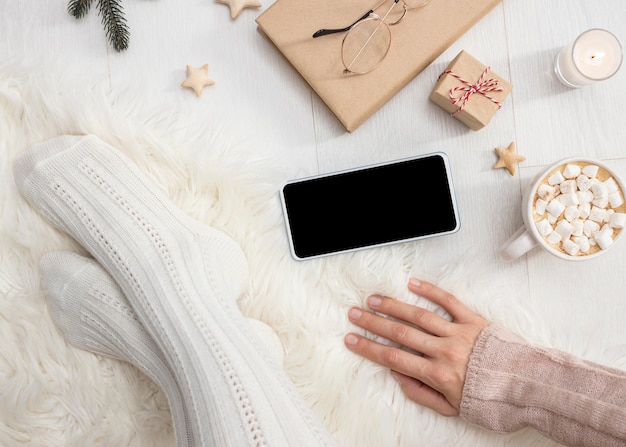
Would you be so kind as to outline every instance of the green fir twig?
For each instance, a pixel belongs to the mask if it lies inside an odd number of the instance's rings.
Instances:
[[[68,7],[68,13],[76,18],[81,18],[87,14],[91,6],[92,0],[70,0]]]
[[[122,51],[128,48],[130,37],[130,31],[125,19],[123,9],[119,0],[97,0],[98,4],[98,12],[101,17],[101,21],[105,29],[107,39],[116,51]],[[93,0],[70,0],[68,6],[68,13],[78,19],[86,15],[91,7]]]
[[[120,3],[116,0],[98,0],[99,12],[101,16],[103,25],[105,26],[107,38],[116,51],[121,51],[127,49],[129,41],[130,35],[129,29],[124,18],[123,9]]]

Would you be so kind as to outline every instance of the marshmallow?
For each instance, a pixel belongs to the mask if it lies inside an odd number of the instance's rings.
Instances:
[[[556,191],[554,187],[549,185],[543,184],[538,187],[537,193],[538,197],[542,199],[542,200],[549,201],[553,199],[556,195]]]
[[[548,235],[553,231],[553,227],[552,226],[547,219],[543,219],[541,220],[536,222],[535,224],[537,229],[539,233],[542,237],[546,237]]]
[[[580,214],[577,206],[573,205],[569,205],[571,206],[567,206],[564,212],[564,216],[567,221],[572,222],[580,217]]]
[[[562,235],[555,231],[553,231],[547,236],[546,240],[549,244],[556,245],[562,240]]]
[[[568,240],[564,240],[562,246],[563,250],[571,256],[573,256],[577,255],[580,251],[580,247],[574,242],[570,239],[566,239]]]
[[[609,194],[619,191],[619,187],[617,183],[613,177],[610,177],[603,182],[607,187]]]
[[[612,234],[607,233],[609,232],[604,231],[600,231],[594,235],[594,238],[600,248],[604,250],[605,249],[609,247],[613,242]]]
[[[566,220],[562,220],[557,223],[557,224],[554,230],[555,232],[559,233],[562,237],[563,239],[567,239],[572,235],[573,231],[574,228],[572,224]]]
[[[574,192],[572,193],[568,193],[562,194],[558,197],[561,203],[566,206],[577,205],[580,203],[578,197],[578,195]]]
[[[578,191],[577,193],[578,199],[580,204],[589,203],[593,200],[593,195],[594,194],[589,191]]]
[[[540,216],[544,216],[548,202],[542,199],[537,199],[535,203],[535,213]]]
[[[548,205],[547,204],[546,210],[549,214],[555,217],[559,217],[566,207],[558,198],[554,198],[556,199],[551,200]]]
[[[557,171],[556,173],[549,177],[547,181],[551,185],[555,185],[559,184],[565,180],[565,178],[560,171]]]
[[[608,197],[609,191],[608,192],[608,187],[605,183],[601,182],[594,182],[591,187],[591,190],[595,199],[604,198]]]
[[[535,222],[538,233],[550,244],[560,246],[561,250],[572,256],[589,253],[591,246],[597,246],[601,249],[606,249],[614,242],[614,234],[626,227],[626,212],[615,211],[625,203],[624,193],[615,178],[611,177],[603,181],[598,178],[599,168],[596,164],[582,167],[576,164],[568,164],[559,171],[553,172],[537,189],[534,205],[534,211],[540,220]]]
[[[624,228],[625,225],[626,227],[626,213],[616,213],[618,212],[614,213],[610,216],[609,225],[613,228]]]
[[[585,236],[577,236],[572,238],[573,242],[578,246],[581,252],[585,253],[589,251],[590,249],[590,244],[589,239]]]
[[[609,196],[605,196],[607,197],[595,198],[592,201],[592,205],[593,205],[600,208],[607,208],[609,205]]]
[[[609,194],[608,198],[611,208],[617,208],[623,204],[624,202],[623,198],[619,191],[616,191]]]
[[[594,235],[595,233],[599,231],[600,227],[600,226],[597,222],[590,220],[585,220],[583,224],[583,232],[585,236],[590,237]]]
[[[566,180],[559,184],[559,187],[561,194],[566,194],[573,193],[577,192],[577,184],[575,180]]]
[[[581,171],[581,167],[575,164],[567,164],[564,169],[563,174],[564,178],[570,179],[575,178],[580,175]]]
[[[571,222],[573,227],[572,236],[582,236],[583,234],[584,221],[581,219],[575,219],[575,220]]]
[[[579,214],[581,219],[587,219],[589,216],[591,209],[591,204],[589,203],[582,203],[582,204],[578,206]]]
[[[582,173],[586,175],[590,178],[595,178],[597,174],[599,167],[596,165],[587,165],[583,168],[582,169]]]
[[[603,222],[606,212],[606,210],[597,206],[593,206],[591,209],[588,219],[592,221],[599,222]]]
[[[599,233],[607,233],[612,236],[613,236],[613,229],[610,225],[606,224],[603,224],[598,232]]]
[[[592,184],[592,180],[590,178],[583,174],[582,174],[578,176],[576,180],[577,186],[580,191],[588,191],[590,188]]]

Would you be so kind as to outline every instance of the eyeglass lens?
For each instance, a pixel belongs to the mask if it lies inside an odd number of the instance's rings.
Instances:
[[[374,69],[385,57],[390,47],[391,41],[391,33],[388,26],[378,17],[371,17],[356,24],[346,35],[342,44],[342,59],[346,73],[364,74]]]
[[[314,38],[334,33],[347,32],[342,42],[342,61],[345,68],[344,73],[364,74],[371,71],[379,65],[388,53],[391,42],[391,32],[388,25],[392,26],[401,22],[409,9],[421,8],[431,1],[429,0],[402,0],[402,8],[394,8],[401,0],[393,0],[389,8],[382,17],[373,12],[389,0],[382,0],[371,10],[367,12],[352,24],[344,28],[330,29],[320,29],[313,34]]]

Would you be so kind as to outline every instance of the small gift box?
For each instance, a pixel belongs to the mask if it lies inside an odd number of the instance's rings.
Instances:
[[[478,130],[486,126],[494,115],[499,109],[512,88],[511,84],[492,71],[465,51],[461,51],[450,63],[447,68],[440,76],[429,98],[433,102],[441,107],[473,130]]]

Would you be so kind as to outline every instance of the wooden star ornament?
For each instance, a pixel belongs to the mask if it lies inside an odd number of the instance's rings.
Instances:
[[[186,66],[187,72],[187,77],[185,81],[180,86],[193,89],[198,97],[201,95],[202,91],[205,86],[209,86],[215,84],[215,82],[208,78],[208,64],[206,64],[199,68],[188,65]]]
[[[244,8],[257,8],[262,6],[258,0],[217,0],[219,3],[228,5],[230,9],[231,17],[233,19],[237,18],[237,17]]]
[[[495,165],[494,164],[493,169],[502,168],[506,168],[512,176],[515,175],[516,165],[526,159],[524,156],[517,154],[515,142],[511,142],[506,149],[499,148],[495,148],[495,151],[499,158]]]

